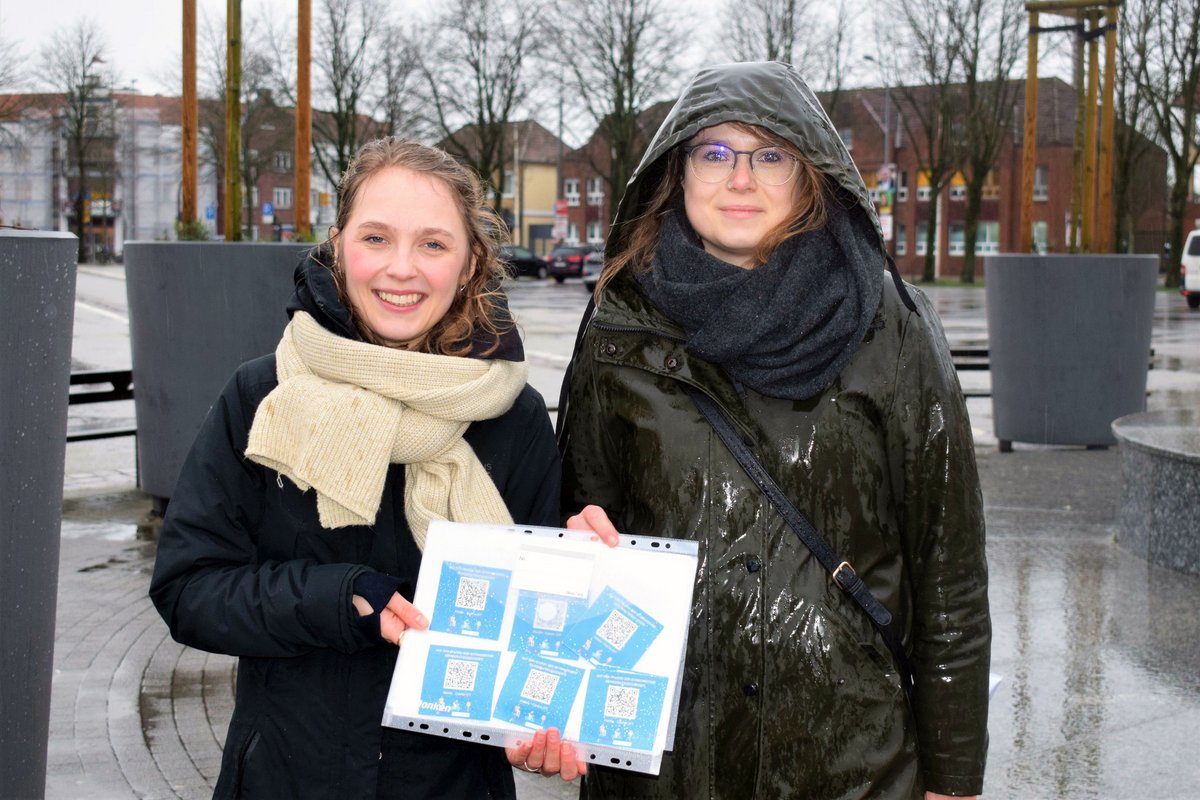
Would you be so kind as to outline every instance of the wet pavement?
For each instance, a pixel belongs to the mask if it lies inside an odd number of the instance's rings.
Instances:
[[[999,454],[991,429],[990,400],[969,400],[985,501],[994,631],[993,670],[1004,677],[991,704],[990,743],[986,798],[1200,798],[1200,758],[1193,736],[1200,720],[1200,579],[1150,565],[1117,545],[1121,481],[1119,451],[1015,444],[1013,453]],[[72,443],[67,449],[58,612],[46,797],[53,799],[208,798],[219,766],[220,749],[232,705],[234,661],[174,644],[146,596],[155,545],[137,538],[136,529],[151,503],[136,487],[132,439]],[[586,295],[579,284],[523,281],[512,290],[512,305],[525,331],[533,383],[552,405]],[[1189,315],[1179,295],[1159,294],[1154,331],[1155,367],[1150,373],[1148,408],[1200,406],[1200,314]],[[106,267],[81,270],[74,359],[77,369],[129,367],[121,269]],[[930,289],[952,343],[970,346],[986,341],[982,290],[975,289]],[[72,428],[132,422],[131,403],[72,407]],[[573,797],[559,781],[526,778],[518,785],[522,800]],[[962,373],[964,388],[987,389],[987,373]]]

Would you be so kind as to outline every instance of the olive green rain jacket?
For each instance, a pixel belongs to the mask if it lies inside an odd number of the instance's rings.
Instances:
[[[720,368],[687,353],[683,331],[653,306],[632,277],[622,274],[608,285],[576,353],[563,429],[565,514],[591,502],[605,507],[623,532],[697,540],[700,554],[675,742],[657,778],[593,767],[583,785],[583,798],[762,798],[920,798],[924,790],[960,795],[981,792],[985,758],[990,630],[981,502],[968,417],[940,324],[925,296],[885,279],[874,323],[849,364],[823,394],[800,402],[738,392]],[[645,153],[619,209],[609,255],[623,244],[621,223],[638,214],[662,170],[660,156],[704,127],[735,120],[760,125],[789,139],[876,219],[860,175],[814,95],[791,69],[776,63],[729,65],[701,72],[689,85]],[[888,651],[866,616],[837,586],[742,470],[682,389],[685,382],[708,393],[734,422],[771,475],[892,613],[914,666],[916,685],[910,702]]]

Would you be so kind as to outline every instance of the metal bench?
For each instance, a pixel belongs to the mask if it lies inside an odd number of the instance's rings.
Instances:
[[[88,370],[71,372],[70,379],[69,405],[130,400],[134,397],[132,370]],[[117,426],[86,431],[68,432],[66,442],[89,441],[138,435],[135,426]],[[73,387],[82,387],[79,391]]]

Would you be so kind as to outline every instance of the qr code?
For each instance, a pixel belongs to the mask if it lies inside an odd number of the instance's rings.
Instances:
[[[596,636],[615,650],[621,650],[637,630],[638,626],[632,621],[617,610],[613,610],[603,624],[596,631]]]
[[[481,612],[486,606],[490,581],[483,579],[477,579],[465,577],[460,578],[455,604],[457,607]]]
[[[546,705],[551,703],[559,681],[559,676],[531,668],[520,694],[522,698]]]
[[[607,694],[604,707],[604,715],[608,717],[614,717],[626,719],[635,719],[640,690],[635,687],[630,687],[611,685],[607,687]]]
[[[567,607],[566,601],[560,599],[540,598],[537,602],[535,616],[533,623],[534,627],[541,630],[548,630],[561,632],[565,626]]]
[[[470,692],[474,690],[478,666],[478,662],[452,659],[447,659],[444,677],[443,688],[450,690]]]

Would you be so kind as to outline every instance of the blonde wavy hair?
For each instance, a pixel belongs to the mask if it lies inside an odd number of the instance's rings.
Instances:
[[[628,266],[638,273],[650,270],[664,218],[682,205],[683,182],[686,165],[686,144],[680,144],[663,156],[666,162],[663,174],[641,213],[627,222],[628,230],[623,249],[605,264],[595,290],[597,301],[606,285]],[[825,223],[829,198],[826,176],[788,140],[766,129],[748,123],[732,122],[732,126],[740,132],[757,137],[767,145],[780,148],[798,160],[795,191],[796,200],[790,215],[764,237],[756,249],[751,267],[761,266],[778,246],[790,237],[822,227]]]
[[[513,326],[502,308],[500,287],[507,273],[498,256],[503,223],[487,204],[481,184],[474,172],[440,149],[392,136],[370,141],[362,146],[338,183],[338,209],[334,226],[339,233],[328,238],[321,249],[333,254],[330,265],[338,295],[363,340],[380,345],[387,344],[365,324],[349,299],[346,289],[342,247],[338,241],[349,220],[362,187],[368,179],[388,168],[402,168],[439,179],[448,187],[466,230],[474,270],[446,313],[426,334],[403,345],[405,349],[442,355],[463,356],[470,351],[474,334],[481,329],[495,340],[481,355],[489,355],[498,348],[500,335]]]

